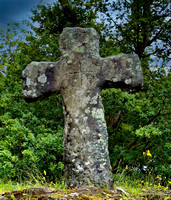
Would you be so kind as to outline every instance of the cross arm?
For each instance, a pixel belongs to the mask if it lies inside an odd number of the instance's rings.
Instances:
[[[133,88],[138,89],[142,86],[143,82],[143,74],[141,69],[140,62],[138,55],[134,54],[124,54],[115,56],[112,57],[104,58],[103,57],[101,66],[102,74],[102,88],[108,88],[112,87],[119,88]]]
[[[51,95],[51,94],[59,91],[60,89],[61,78],[58,75],[57,77],[58,71],[58,69],[60,65],[60,61],[58,62],[33,62],[28,65],[27,66],[23,72],[22,74],[23,80],[23,95],[24,99],[28,102],[32,102],[37,100],[37,99]]]

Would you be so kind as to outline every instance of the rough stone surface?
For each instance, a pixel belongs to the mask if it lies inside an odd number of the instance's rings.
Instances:
[[[62,94],[64,115],[65,119],[64,138],[64,151],[65,173],[66,183],[68,187],[80,186],[90,184],[97,186],[111,188],[113,184],[108,149],[108,137],[105,119],[104,118],[104,110],[101,98],[101,90],[104,88],[114,87],[115,88],[141,88],[143,77],[138,56],[135,54],[126,55],[126,54],[105,58],[101,58],[99,55],[99,37],[96,31],[92,28],[85,29],[83,28],[65,28],[60,37],[60,43],[61,59],[57,62],[33,62],[27,66],[23,73],[24,85],[23,94],[26,101],[33,101],[41,97],[47,96],[55,92],[59,92]]]

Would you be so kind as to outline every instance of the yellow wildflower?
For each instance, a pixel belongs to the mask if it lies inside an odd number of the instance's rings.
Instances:
[[[146,182],[146,185],[150,184],[148,183],[150,182]]]
[[[143,152],[143,156],[145,156],[145,152]]]
[[[168,187],[165,187],[164,190],[168,190]]]
[[[128,165],[126,165],[125,169],[128,170]]]
[[[148,157],[152,157],[152,156],[149,150],[147,150],[147,155]]]
[[[44,172],[43,172],[46,177],[46,171],[44,169]]]
[[[44,182],[46,178],[44,176],[43,178]]]
[[[168,181],[169,184],[171,184],[171,181]]]
[[[157,179],[160,179],[161,177],[161,175],[157,175]]]
[[[144,183],[144,181],[141,181],[141,183]]]

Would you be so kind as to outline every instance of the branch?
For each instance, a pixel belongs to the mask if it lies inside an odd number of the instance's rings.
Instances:
[[[154,55],[158,52],[159,48],[158,50],[157,48],[154,52],[150,53],[147,54],[142,56],[144,58],[151,56],[149,55]],[[161,50],[159,51],[164,51],[166,49],[160,49]]]
[[[105,13],[104,13],[115,25],[127,39],[132,43],[133,43],[133,39],[132,41],[131,38],[122,30],[121,26],[120,26],[109,16]]]
[[[158,33],[156,33],[156,35],[147,43],[146,47],[151,45],[154,41],[156,41],[159,36],[163,31],[164,33],[165,28],[164,31],[162,27]]]
[[[112,126],[112,128],[116,128],[121,118],[121,111],[119,111],[115,117],[113,114],[114,113],[111,113],[108,120],[107,121],[107,126]]]
[[[157,40],[160,35],[166,30],[167,26],[167,24],[164,24],[164,27],[160,27],[162,28],[157,32],[159,33],[155,33],[157,34],[147,43],[147,46],[150,46],[153,42]],[[170,21],[169,19],[168,23]]]
[[[161,111],[160,108],[158,112],[158,113],[151,118],[146,124],[147,125],[151,124],[152,120],[153,121],[160,115]]]
[[[156,115],[155,115],[144,125],[148,125],[152,123],[152,121],[153,121],[159,116],[167,115],[171,113],[162,113],[161,115],[161,109],[159,109]],[[163,102],[163,106],[165,103],[166,97],[164,97]]]
[[[114,20],[110,18],[111,20],[121,32],[123,36],[125,36],[132,44],[133,42],[129,36],[122,30],[121,26],[118,25]]]
[[[130,146],[129,150],[130,149],[131,150],[141,146],[144,145],[144,142]]]
[[[136,137],[133,142],[130,142],[127,148],[128,150],[133,149],[133,147],[138,145],[139,146],[143,145],[141,143],[139,144],[135,144],[138,142],[139,138],[137,137]]]

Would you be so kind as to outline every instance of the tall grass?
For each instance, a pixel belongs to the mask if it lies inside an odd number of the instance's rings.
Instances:
[[[123,173],[118,173],[114,175],[113,174],[114,185],[114,189],[118,187],[119,187],[132,194],[135,195],[140,194],[143,189],[148,190],[158,191],[171,189],[171,181],[166,177],[162,177],[161,175],[157,175],[157,176],[151,173],[147,173],[143,174],[138,172],[134,169],[132,169],[128,167],[127,167],[121,172]],[[26,181],[20,180],[19,182],[15,182],[11,181],[12,180],[6,181],[0,180],[0,194],[11,191],[39,187],[47,187],[57,189],[65,190],[66,188],[65,189],[64,179],[55,182],[50,182],[46,176],[47,176],[46,171],[45,171],[41,174],[36,175],[38,176],[34,176],[30,174],[30,179]]]

